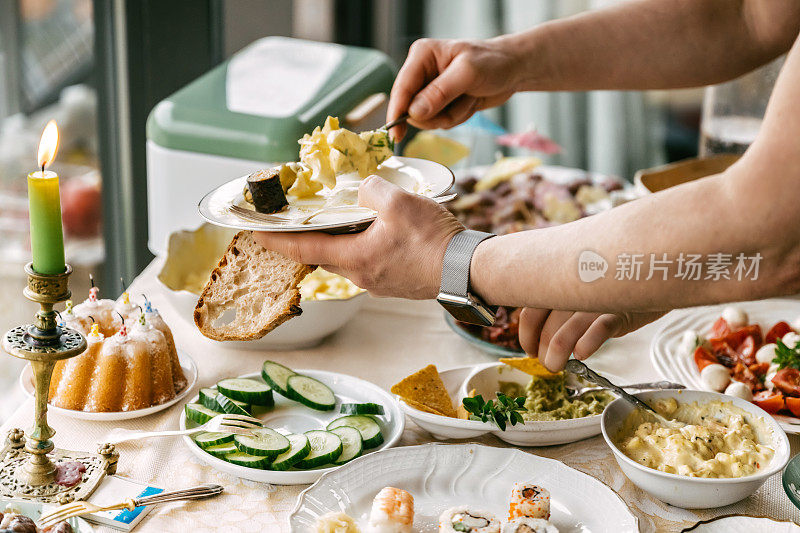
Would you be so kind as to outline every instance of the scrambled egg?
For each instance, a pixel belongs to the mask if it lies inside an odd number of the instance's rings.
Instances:
[[[363,132],[359,134],[340,127],[338,118],[328,116],[322,128],[318,127],[298,141],[300,145],[300,166],[304,172],[295,171],[296,179],[287,192],[299,197],[310,196],[321,190],[323,186],[331,189],[336,187],[336,176],[355,172],[362,178],[375,172],[380,164],[393,155],[393,143],[387,131],[379,130]]]
[[[299,286],[302,300],[322,300],[349,299],[359,294],[364,291],[349,280],[339,275],[317,268],[315,271],[305,277]]]
[[[621,451],[638,463],[663,472],[693,477],[716,478],[737,478],[752,474],[769,463],[774,453],[773,449],[760,443],[759,435],[754,427],[748,422],[746,413],[728,403],[712,402],[705,404],[680,405],[673,398],[656,402],[654,407],[660,414],[672,417],[687,424],[681,428],[666,427],[659,422],[645,421],[646,416],[637,411],[630,415],[624,426],[617,444]]]

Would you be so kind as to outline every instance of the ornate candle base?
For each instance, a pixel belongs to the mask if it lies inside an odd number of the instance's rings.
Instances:
[[[112,446],[104,446],[97,455],[56,449],[51,439],[56,433],[47,423],[47,406],[51,377],[56,362],[81,354],[87,348],[86,340],[80,332],[57,326],[54,304],[68,299],[71,294],[66,283],[72,270],[68,264],[63,274],[43,275],[35,272],[30,262],[25,268],[29,280],[23,295],[40,305],[33,325],[20,326],[7,332],[3,341],[3,348],[9,354],[29,361],[33,370],[35,390],[35,425],[26,440],[21,430],[12,430],[9,434],[5,446],[0,453],[0,496],[31,498],[57,503],[63,500],[83,499],[96,489],[104,476],[115,472],[118,455]],[[67,487],[56,483],[56,460],[82,463],[86,470],[77,485]]]

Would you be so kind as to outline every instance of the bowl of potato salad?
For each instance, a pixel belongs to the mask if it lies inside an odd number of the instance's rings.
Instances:
[[[660,420],[621,399],[614,400],[604,411],[601,426],[603,435],[625,475],[637,486],[664,502],[683,508],[712,508],[731,504],[752,494],[772,475],[784,468],[790,455],[788,438],[776,421],[758,406],[741,399],[712,392],[682,390],[678,391],[650,391],[637,394],[667,420]]]

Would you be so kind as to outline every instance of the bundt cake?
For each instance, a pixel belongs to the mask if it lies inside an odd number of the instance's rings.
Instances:
[[[61,408],[94,412],[112,412],[142,409],[169,401],[188,385],[180,365],[172,333],[157,311],[146,300],[144,310],[131,302],[128,293],[123,293],[119,301],[98,298],[98,289],[93,286],[86,301],[74,307],[68,302],[66,310],[61,314],[63,324],[80,331],[86,335],[88,347],[85,352],[73,358],[58,362],[54,369],[49,392],[49,403]]]

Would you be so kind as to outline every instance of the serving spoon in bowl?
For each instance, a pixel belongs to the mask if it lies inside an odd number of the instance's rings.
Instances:
[[[593,371],[581,361],[574,359],[570,359],[566,364],[565,371],[578,376],[586,380],[594,383],[605,389],[609,389],[633,405],[638,409],[648,412],[659,422],[668,427],[679,428],[687,425],[682,422],[672,419],[668,419],[659,413],[648,404],[639,398],[628,393],[621,387],[613,383],[606,378]]]
[[[598,392],[608,390],[608,387],[586,384],[585,380],[573,372],[567,372],[565,376],[565,386],[567,393],[566,399],[572,400],[578,399],[589,393]],[[646,382],[619,386],[623,389],[639,391],[642,390],[678,390],[687,388],[684,385],[668,381],[659,381],[655,382]]]

